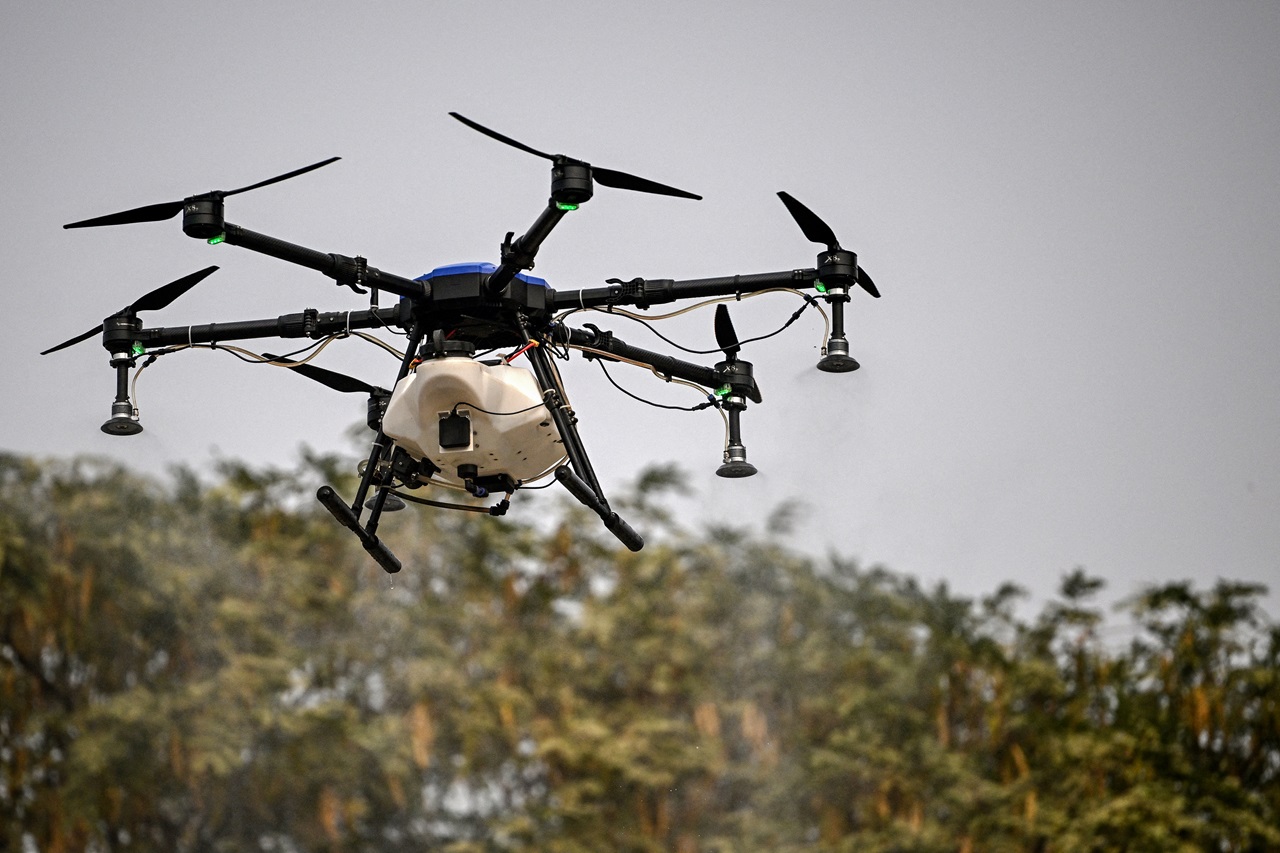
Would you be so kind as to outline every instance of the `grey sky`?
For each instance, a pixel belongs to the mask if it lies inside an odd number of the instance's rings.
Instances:
[[[108,453],[153,471],[179,460],[202,466],[217,452],[261,463],[292,461],[299,443],[342,452],[364,404],[285,374],[204,352],[163,358],[138,383],[145,433],[131,440],[101,435],[114,389],[103,351],[92,342],[43,358],[36,355],[156,286],[214,262],[223,269],[150,323],[172,325],[362,307],[363,301],[319,275],[229,247],[187,240],[176,222],[65,232],[65,222],[212,189],[240,186],[336,154],[345,159],[319,173],[227,201],[230,221],[320,250],[365,255],[375,266],[412,277],[444,263],[494,259],[502,234],[527,228],[547,198],[546,164],[473,133],[446,116],[453,109],[529,143],[703,193],[699,203],[601,189],[546,242],[535,271],[566,290],[634,276],[685,278],[810,266],[815,255],[773,193],[785,188],[824,218],[876,279],[884,299],[854,299],[849,338],[864,370],[842,377],[812,370],[822,329],[809,315],[783,337],[749,348],[766,401],[743,419],[749,457],[763,472],[751,482],[718,481],[720,419],[649,411],[610,390],[594,366],[576,362],[568,376],[590,453],[608,486],[626,481],[648,461],[676,460],[695,473],[703,511],[728,520],[756,519],[783,498],[809,504],[797,541],[819,553],[826,547],[977,594],[1011,578],[1043,595],[1076,564],[1107,577],[1119,596],[1148,581],[1225,576],[1276,583],[1280,552],[1280,238],[1280,5],[1261,3],[631,4],[489,3],[5,4],[1,13],[0,244],[6,262],[2,448],[42,455]],[[321,364],[387,382],[396,365],[368,346],[333,345]],[[793,299],[769,297],[733,308],[741,335],[768,331],[793,311]],[[690,345],[711,346],[709,311],[672,327]],[[691,395],[621,372],[631,389],[687,404]],[[622,338],[658,348],[645,330],[613,322]]]

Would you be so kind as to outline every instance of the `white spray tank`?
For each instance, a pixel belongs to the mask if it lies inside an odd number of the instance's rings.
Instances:
[[[503,474],[519,482],[547,472],[565,457],[564,447],[535,378],[529,369],[502,362],[488,364],[461,353],[443,354],[422,362],[395,385],[382,420],[383,431],[414,458],[428,460],[440,469],[439,478],[461,485],[458,466],[474,465],[479,477]]]

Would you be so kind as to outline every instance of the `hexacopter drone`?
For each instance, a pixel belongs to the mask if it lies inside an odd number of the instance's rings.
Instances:
[[[843,309],[855,285],[878,297],[874,283],[823,220],[785,192],[777,193],[807,239],[825,246],[813,268],[692,280],[650,279],[608,280],[605,287],[556,292],[542,279],[527,274],[542,243],[563,217],[593,197],[593,185],[692,199],[699,195],[562,155],[544,153],[452,112],[458,121],[494,139],[552,162],[551,194],[546,208],[523,236],[505,235],[498,264],[454,264],[411,279],[375,269],[363,258],[316,251],[232,224],[224,219],[224,198],[292,178],[334,162],[336,157],[239,189],[206,193],[71,223],[65,229],[166,220],[181,213],[184,234],[213,244],[226,242],[321,272],[371,299],[369,310],[334,312],[305,311],[270,319],[145,329],[137,313],[166,307],[218,268],[213,265],[156,289],[107,318],[99,326],[41,353],[48,354],[101,334],[118,382],[111,418],[101,427],[108,434],[131,435],[143,430],[130,395],[130,369],[136,376],[159,356],[198,346],[225,348],[251,361],[286,367],[339,391],[368,394],[368,425],[376,434],[354,498],[348,505],[330,485],[319,488],[318,499],[388,573],[402,566],[376,533],[382,512],[404,508],[404,501],[502,516],[514,491],[551,476],[602,519],[605,527],[633,552],[643,548],[643,539],[609,506],[583,446],[555,360],[577,349],[589,359],[641,365],[663,379],[705,389],[706,401],[690,409],[715,408],[725,417],[727,438],[719,476],[744,477],[755,473],[741,438],[740,414],[761,396],[724,302],[779,289],[800,295],[805,302],[775,334],[790,325],[808,307],[827,302],[831,315],[818,369],[836,374],[858,369],[844,332]],[[691,308],[715,303],[714,336],[724,359],[709,367],[632,346],[589,323],[576,329],[565,318],[578,311],[603,310],[645,322],[620,306],[648,307],[690,298],[704,300]],[[330,340],[355,334],[391,350],[402,360],[391,391],[308,363]],[[226,342],[266,337],[308,338],[317,342],[287,356],[248,352]],[[426,486],[453,488],[481,500],[502,492],[506,496],[493,506],[430,500],[408,493]],[[381,328],[407,337],[403,352],[361,330]],[[380,290],[399,296],[398,305],[378,307]]]

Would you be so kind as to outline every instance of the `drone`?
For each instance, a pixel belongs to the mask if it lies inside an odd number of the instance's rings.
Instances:
[[[104,319],[100,325],[43,352],[45,356],[99,335],[116,373],[116,396],[102,431],[123,437],[143,431],[129,381],[160,356],[194,347],[228,348],[250,361],[285,367],[338,391],[368,395],[367,424],[375,435],[350,504],[330,485],[320,486],[316,497],[388,574],[402,570],[400,561],[377,533],[383,512],[403,509],[407,501],[439,508],[504,515],[515,491],[560,483],[632,552],[643,548],[643,538],[610,507],[584,447],[556,361],[577,352],[592,361],[641,366],[665,381],[694,386],[705,401],[690,409],[715,408],[725,418],[726,441],[717,475],[736,479],[756,474],[742,440],[741,417],[748,404],[763,402],[749,362],[738,357],[743,346],[724,303],[767,292],[788,291],[805,301],[780,330],[787,328],[807,307],[816,307],[828,321],[818,369],[829,373],[850,373],[860,366],[849,354],[843,311],[855,287],[879,298],[875,284],[825,222],[785,191],[777,194],[806,238],[823,246],[814,267],[699,279],[608,279],[603,287],[559,291],[530,273],[540,247],[560,221],[592,198],[596,186],[699,201],[700,195],[564,155],[544,153],[452,111],[449,116],[491,139],[552,162],[549,203],[523,235],[505,234],[497,263],[451,264],[412,279],[374,268],[364,258],[316,251],[226,221],[226,198],[300,176],[337,161],[337,156],[238,189],[213,191],[66,224],[71,229],[171,220],[181,213],[183,233],[196,239],[237,246],[320,272],[371,300],[367,310],[326,312],[310,309],[269,319],[174,327],[144,327],[138,313],[165,308],[219,268],[211,266],[161,286]],[[626,311],[690,299],[702,301],[683,310],[716,304],[713,333],[724,359],[707,366],[634,346],[590,323],[571,327],[567,319],[577,312],[604,311],[642,321],[663,318]],[[390,390],[308,363],[329,341],[358,334],[401,358]],[[316,342],[288,356],[246,351],[228,342],[275,337]],[[413,494],[427,486],[469,495],[445,502]],[[405,337],[402,350],[367,332],[376,328]],[[399,297],[395,305],[380,306],[382,292]],[[490,499],[505,495],[492,506],[458,501]]]

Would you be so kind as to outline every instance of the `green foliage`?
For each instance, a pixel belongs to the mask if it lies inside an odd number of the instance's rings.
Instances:
[[[94,460],[47,463],[0,455],[0,847],[42,849],[699,851],[1266,850],[1280,843],[1280,631],[1259,612],[1260,587],[1222,582],[1204,592],[1180,582],[1152,588],[1129,604],[1137,634],[1125,648],[1103,643],[1098,580],[1078,569],[1064,577],[1061,595],[1028,623],[1014,615],[1019,589],[1007,584],[979,602],[837,557],[819,564],[778,544],[795,509],[781,508],[763,536],[725,527],[696,534],[676,527],[662,496],[686,491],[677,469],[653,469],[621,503],[646,527],[650,546],[637,555],[621,550],[583,510],[544,496],[501,519],[434,511],[389,515],[382,528],[406,564],[393,583],[310,497],[321,480],[351,491],[335,459],[307,454],[297,470],[254,470],[227,462],[211,484],[182,469],[162,485]]]

